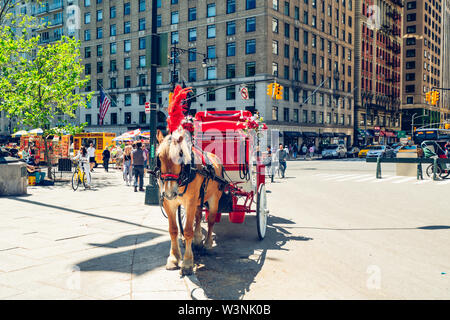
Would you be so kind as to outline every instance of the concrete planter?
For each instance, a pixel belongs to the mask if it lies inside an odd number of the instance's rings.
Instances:
[[[28,182],[26,164],[23,162],[9,162],[5,163],[0,163],[0,196],[14,196],[23,195],[27,194],[27,190]]]

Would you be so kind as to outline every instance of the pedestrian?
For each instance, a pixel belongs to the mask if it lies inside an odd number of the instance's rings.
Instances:
[[[110,150],[109,152],[108,146],[106,146],[102,154],[103,160],[103,165],[105,169],[106,172],[108,172],[109,162],[111,155]]]
[[[284,150],[286,153],[286,158],[287,160],[290,156],[290,151],[287,145],[285,145]]]
[[[123,174],[124,182],[125,180],[127,186],[131,185],[132,180],[131,161],[131,157],[132,147],[129,145],[128,144],[125,148],[123,155]]]
[[[298,150],[298,146],[297,143],[294,143],[293,150],[293,158],[296,159],[297,157]]]
[[[309,148],[310,157],[312,161],[314,155],[315,149],[314,145],[310,145],[312,146]]]
[[[93,169],[96,163],[95,156],[95,152],[96,150],[94,146],[93,142],[90,142],[90,145],[88,149],[87,150],[88,155],[89,159],[90,170],[91,172],[95,171]]]
[[[266,154],[263,160],[263,162],[265,166],[265,171],[266,175],[270,177],[272,183],[274,180],[274,170],[272,164],[272,155],[271,146],[269,146],[268,145]]]
[[[308,149],[306,145],[307,144],[303,144],[302,148],[301,152],[302,151],[304,158],[305,161],[306,159]]]
[[[139,191],[144,191],[143,187],[144,169],[145,164],[147,159],[145,153],[142,149],[142,143],[137,141],[136,146],[136,147],[131,154],[131,164],[133,169],[134,181],[134,191],[137,192],[138,182],[139,179]]]
[[[279,168],[281,172],[282,178],[286,177],[285,176],[285,173],[287,166],[286,162],[287,158],[287,154],[286,149],[285,147],[284,149],[282,144],[279,145],[279,150],[277,150],[276,158],[279,164]]]
[[[90,188],[91,180],[90,169],[90,165],[89,161],[88,152],[84,146],[81,146],[79,150],[77,155],[73,160],[79,161],[80,162],[80,166],[82,169],[86,178],[87,185],[86,188]]]

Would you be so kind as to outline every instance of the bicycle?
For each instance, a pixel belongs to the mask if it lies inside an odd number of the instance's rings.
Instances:
[[[86,189],[88,188],[87,181],[88,174],[90,177],[90,172],[85,173],[81,165],[81,162],[77,162],[75,171],[74,172],[72,178],[72,187],[75,192],[78,188],[80,183],[83,183],[84,188]]]

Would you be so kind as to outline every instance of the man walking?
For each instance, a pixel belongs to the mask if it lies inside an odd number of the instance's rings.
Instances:
[[[279,164],[279,168],[281,172],[282,178],[286,177],[285,176],[285,171],[287,167],[286,161],[287,159],[287,153],[283,147],[283,146],[281,143],[279,146],[279,150],[277,150],[276,156],[276,160],[277,158]]]
[[[142,144],[143,143],[140,142],[136,143],[136,148],[132,151],[131,156],[131,164],[133,169],[134,181],[134,192],[137,192],[138,182],[139,179],[139,191],[144,191],[143,187],[144,177],[144,166],[146,162],[146,158],[145,153],[142,149]]]
[[[304,155],[304,160],[306,160],[308,149],[306,145],[307,144],[303,144],[302,149],[303,157]]]
[[[93,172],[93,168],[94,168],[96,162],[95,157],[95,152],[96,150],[92,141],[91,143],[90,141],[90,145],[88,149],[87,149],[89,160],[90,167],[90,171]]]
[[[111,154],[107,146],[106,146],[102,154],[103,158],[103,165],[105,169],[106,172],[108,172],[108,170],[109,162]]]

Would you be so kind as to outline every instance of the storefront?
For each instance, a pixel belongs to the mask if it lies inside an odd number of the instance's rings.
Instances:
[[[282,133],[283,139],[283,143],[285,146],[289,146],[289,145],[293,146],[295,144],[299,145],[299,138],[303,136],[302,135],[300,132],[290,131],[283,131],[283,135]]]

